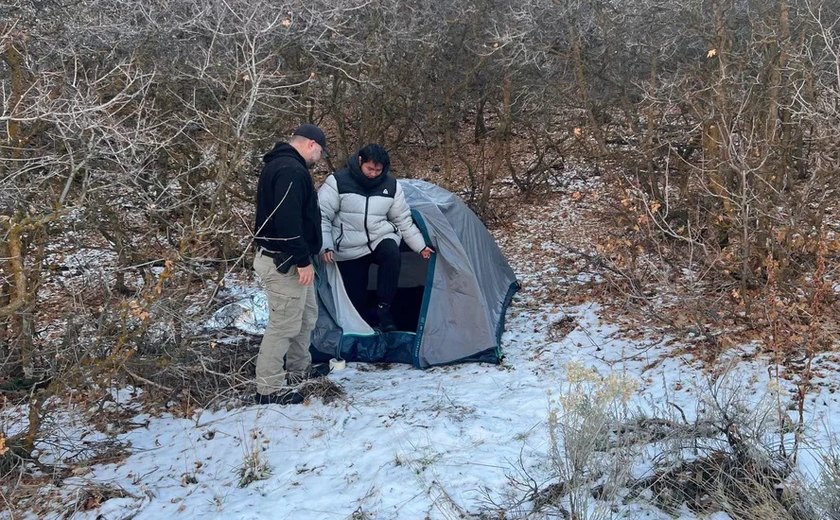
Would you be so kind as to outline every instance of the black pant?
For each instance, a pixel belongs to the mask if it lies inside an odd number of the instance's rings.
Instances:
[[[401,259],[399,247],[393,239],[384,239],[377,246],[372,253],[356,259],[336,262],[343,279],[346,291],[355,308],[364,316],[364,311],[368,282],[370,265],[375,262],[378,266],[377,285],[376,291],[377,297],[377,303],[385,303],[390,305],[393,301],[397,291],[401,265]]]

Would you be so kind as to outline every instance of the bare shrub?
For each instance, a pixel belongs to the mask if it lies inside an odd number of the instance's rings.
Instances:
[[[579,365],[568,366],[568,385],[553,403],[548,419],[549,443],[544,463],[531,460],[524,453],[515,473],[508,477],[511,488],[517,492],[505,501],[487,498],[491,505],[475,518],[602,518],[623,517],[628,507],[653,507],[674,515],[685,507],[700,515],[721,511],[736,519],[762,518],[808,520],[820,518],[833,506],[831,488],[835,479],[830,466],[823,476],[825,500],[815,501],[822,491],[809,488],[793,463],[796,445],[785,405],[780,404],[775,385],[757,397],[744,391],[744,382],[733,372],[711,380],[699,393],[695,417],[689,418],[684,409],[669,402],[653,404],[653,415],[638,410],[631,414],[625,406],[635,385],[620,376],[603,377]]]
[[[621,498],[632,477],[632,462],[639,453],[634,441],[628,442],[630,436],[621,435],[621,426],[631,420],[627,404],[635,388],[635,382],[618,375],[602,376],[580,364],[574,363],[567,366],[568,382],[552,400],[548,418],[548,449],[543,463],[535,470],[527,460],[520,461],[517,473],[508,477],[512,487],[522,494],[507,503],[494,503],[493,510],[504,518],[539,518],[555,516],[566,518],[608,518],[616,516],[621,508]]]
[[[771,387],[767,393],[756,398],[746,391],[737,374],[726,373],[721,377],[711,380],[701,392],[697,419],[688,427],[674,428],[658,447],[657,463],[651,471],[651,475],[634,481],[629,498],[647,496],[664,509],[674,511],[684,504],[697,513],[723,511],[734,518],[814,519],[818,517],[811,503],[811,494],[795,468],[795,445],[790,427],[792,423],[779,403],[776,394],[778,387]]]

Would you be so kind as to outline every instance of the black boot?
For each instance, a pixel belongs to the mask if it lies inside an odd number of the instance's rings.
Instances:
[[[296,390],[292,389],[288,389],[267,395],[258,393],[255,394],[255,400],[256,404],[264,405],[267,404],[278,404],[282,405],[295,404],[299,404],[304,402],[304,396]]]
[[[379,322],[379,329],[383,332],[391,332],[397,330],[391,312],[391,305],[387,303],[379,303],[377,307],[377,314]]]

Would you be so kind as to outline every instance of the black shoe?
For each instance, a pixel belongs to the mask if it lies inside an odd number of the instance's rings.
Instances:
[[[379,322],[379,329],[383,332],[391,332],[397,329],[392,316],[390,308],[390,304],[384,303],[379,303],[377,307],[377,314]]]
[[[267,395],[258,393],[255,394],[255,400],[256,404],[264,405],[267,404],[278,404],[282,405],[295,404],[299,404],[304,402],[304,398],[302,394],[293,389],[289,389]]]
[[[322,378],[326,376],[331,372],[329,363],[312,364],[305,372],[288,372],[286,376],[287,383],[291,385],[295,385],[303,382],[307,380]]]

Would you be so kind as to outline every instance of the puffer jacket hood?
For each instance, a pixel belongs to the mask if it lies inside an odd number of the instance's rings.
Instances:
[[[359,152],[349,155],[346,167],[351,177],[362,187],[369,193],[373,193],[385,182],[390,174],[390,159],[384,164],[382,173],[378,176],[372,179],[365,176],[361,169],[359,162]]]

